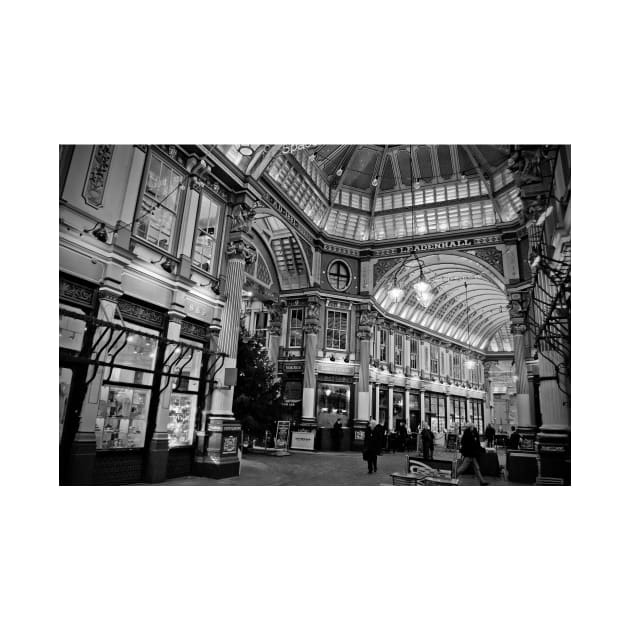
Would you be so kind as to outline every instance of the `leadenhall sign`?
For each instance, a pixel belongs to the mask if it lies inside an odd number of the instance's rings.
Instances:
[[[497,243],[501,243],[501,237],[496,235],[488,236],[453,240],[422,243],[408,246],[394,247],[377,251],[377,255],[382,256],[401,254],[407,254],[417,252],[422,252],[447,249],[459,249]]]

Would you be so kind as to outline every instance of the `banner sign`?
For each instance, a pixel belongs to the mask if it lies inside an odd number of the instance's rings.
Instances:
[[[314,450],[315,431],[296,431],[291,434],[291,448],[295,449],[310,450]]]
[[[275,442],[275,447],[287,449],[289,443],[290,421],[278,421],[277,426]]]

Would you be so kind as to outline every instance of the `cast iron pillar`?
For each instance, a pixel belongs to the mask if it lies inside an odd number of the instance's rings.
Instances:
[[[225,304],[221,319],[222,325],[218,340],[218,350],[225,354],[222,366],[218,370],[210,399],[210,408],[203,411],[203,425],[207,438],[207,442],[195,459],[195,470],[197,474],[214,478],[222,478],[240,475],[240,460],[238,454],[238,449],[241,427],[232,412],[234,389],[236,382],[236,364],[243,288],[245,277],[245,265],[255,260],[256,252],[249,234],[256,211],[240,199],[232,208],[231,220],[231,229],[226,250],[228,260],[226,272],[225,295]]]

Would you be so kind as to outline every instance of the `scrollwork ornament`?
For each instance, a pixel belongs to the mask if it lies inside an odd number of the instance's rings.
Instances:
[[[236,204],[232,210],[232,222],[231,231],[249,233],[251,229],[253,220],[256,215],[256,210],[243,204]]]

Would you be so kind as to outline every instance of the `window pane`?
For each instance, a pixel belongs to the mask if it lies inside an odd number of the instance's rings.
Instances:
[[[95,428],[96,446],[98,450],[124,448],[142,448],[144,444],[148,410],[150,399],[150,391],[121,386],[112,386],[104,385],[101,389]]]

